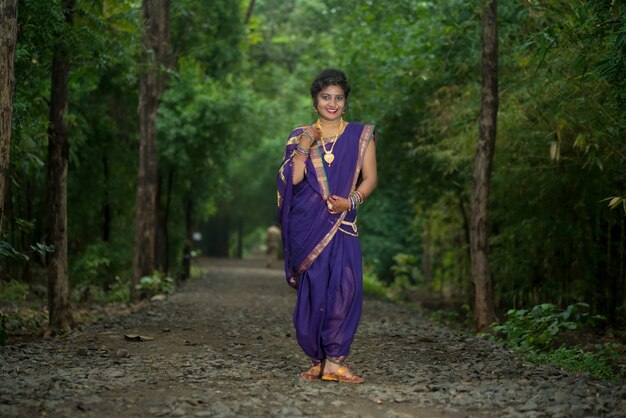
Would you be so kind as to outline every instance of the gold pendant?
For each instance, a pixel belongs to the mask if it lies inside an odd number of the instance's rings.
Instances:
[[[329,165],[329,167],[334,160],[334,154],[330,153],[324,155],[324,159]]]

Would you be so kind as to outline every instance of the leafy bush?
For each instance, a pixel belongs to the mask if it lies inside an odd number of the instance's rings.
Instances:
[[[470,305],[466,304],[461,305],[462,312],[446,309],[438,309],[431,313],[430,318],[432,320],[443,324],[449,327],[463,331],[466,331],[474,328],[473,314]]]
[[[86,250],[71,264],[71,277],[76,279],[79,283],[87,283],[92,284],[99,283],[102,278],[106,273],[112,263],[109,256],[110,250],[108,243],[98,241],[87,246]]]
[[[564,310],[559,310],[554,304],[541,304],[530,309],[508,310],[508,319],[502,325],[494,324],[493,328],[496,332],[496,338],[500,338],[504,343],[522,351],[524,357],[530,361],[538,363],[547,363],[566,370],[576,372],[585,372],[603,380],[614,380],[622,378],[610,363],[619,358],[616,344],[597,344],[595,352],[586,351],[577,346],[569,347],[561,344],[557,349],[552,348],[559,343],[559,334],[564,331],[577,329],[584,325],[594,326],[605,318],[598,315],[593,316],[582,310],[587,310],[589,306],[583,303],[577,303],[569,306]]]
[[[108,300],[113,303],[117,302],[121,303],[130,301],[130,284],[119,277],[115,277],[115,281],[111,286],[107,296]]]
[[[0,304],[3,304],[13,306],[17,306],[24,301],[29,291],[29,285],[25,283],[14,280],[12,280],[6,283],[0,283]]]
[[[171,293],[174,287],[174,283],[173,279],[169,277],[164,277],[160,272],[156,272],[151,276],[145,276],[140,279],[140,283],[135,288],[151,296],[158,294],[167,294]]]
[[[558,334],[563,331],[576,329],[582,325],[594,325],[605,318],[597,315],[593,316],[586,312],[582,312],[581,309],[589,309],[588,305],[584,303],[577,303],[569,306],[561,312],[554,304],[543,303],[530,309],[509,310],[507,314],[508,318],[503,324],[494,324],[493,329],[507,345],[524,349],[547,349],[555,342]]]
[[[364,293],[374,296],[382,298],[386,298],[386,289],[384,285],[379,281],[376,275],[372,272],[364,272],[363,279],[363,285]]]
[[[402,253],[397,253],[393,258],[394,263],[391,268],[391,270],[394,276],[394,280],[403,279],[408,280],[408,282],[414,285],[422,283],[420,271],[417,265],[417,258],[414,256]]]

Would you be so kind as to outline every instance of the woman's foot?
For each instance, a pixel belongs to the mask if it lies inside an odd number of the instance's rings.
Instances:
[[[323,373],[320,379],[327,381],[334,381],[344,383],[363,383],[364,379],[355,375],[351,373],[349,369],[343,362],[329,359],[324,362]]]
[[[313,364],[309,369],[301,373],[300,376],[303,380],[313,381],[318,380],[321,378],[321,365],[319,364]]]

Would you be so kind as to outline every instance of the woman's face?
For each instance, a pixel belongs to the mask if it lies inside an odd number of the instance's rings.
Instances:
[[[330,122],[334,122],[339,120],[342,118],[346,105],[346,100],[343,88],[337,85],[329,85],[318,93],[316,107],[320,119]]]

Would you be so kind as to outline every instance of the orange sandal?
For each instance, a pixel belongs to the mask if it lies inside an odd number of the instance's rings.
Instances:
[[[358,384],[362,383],[366,380],[362,378],[355,375],[348,377],[347,374],[350,369],[341,362],[330,360],[332,359],[326,359],[330,362],[334,364],[340,365],[340,368],[335,372],[331,374],[325,374],[321,376],[321,379],[325,381],[334,381],[342,383],[354,383]]]
[[[315,381],[320,379],[321,375],[321,365],[319,364],[315,364],[312,366],[307,370],[301,373],[300,376],[303,380],[311,381]]]

